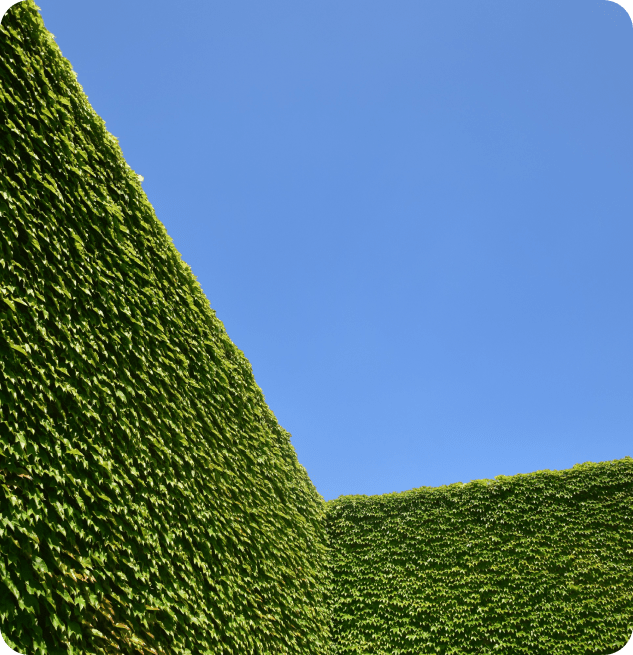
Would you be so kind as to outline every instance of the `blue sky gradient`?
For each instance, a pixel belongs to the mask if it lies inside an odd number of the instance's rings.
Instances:
[[[273,412],[290,434],[300,462],[326,500],[348,494],[377,494],[633,456],[633,25],[624,8],[605,0],[539,0],[521,3],[504,0],[336,0],[127,1],[37,0],[46,25],[73,66],[92,104],[116,138],[183,258],[189,264],[233,341],[245,354]]]

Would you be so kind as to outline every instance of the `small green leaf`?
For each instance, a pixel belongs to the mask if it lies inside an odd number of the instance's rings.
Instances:
[[[10,347],[15,350],[23,354],[28,357],[31,355],[25,350],[25,348],[19,345],[9,342]]]
[[[40,245],[37,239],[37,238],[32,235],[29,234],[29,243],[30,243],[40,252],[42,252],[41,249]]]

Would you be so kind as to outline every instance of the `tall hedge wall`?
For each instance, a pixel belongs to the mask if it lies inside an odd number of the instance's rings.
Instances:
[[[8,644],[25,655],[132,653],[179,654],[326,654],[327,648],[325,504],[299,463],[287,433],[277,423],[253,377],[249,362],[230,340],[189,268],[184,264],[118,146],[88,102],[71,68],[45,27],[33,0],[25,0],[9,10],[0,27],[0,628]]]
[[[333,631],[333,654],[386,655],[454,654],[607,655],[622,648],[633,631],[633,458],[579,466],[563,471],[547,471],[435,488],[424,488],[380,496],[346,496],[327,502],[327,520],[331,551]]]

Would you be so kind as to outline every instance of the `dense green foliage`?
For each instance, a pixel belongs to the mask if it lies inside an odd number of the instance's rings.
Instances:
[[[346,496],[328,502],[327,519],[331,548],[333,653],[397,655],[493,653],[543,655],[607,655],[622,648],[633,631],[633,458],[578,466],[566,471],[547,471],[435,488],[424,488],[380,496]]]
[[[23,654],[318,655],[394,655],[502,653],[607,655],[623,646],[633,629],[633,459],[584,465],[565,471],[548,471],[380,496],[348,496],[324,503],[298,460],[288,437],[267,406],[246,358],[231,342],[192,273],[182,261],[116,143],[92,108],[31,0],[11,8],[0,26],[0,557],[0,626],[7,643]]]
[[[33,0],[25,0],[9,10],[0,27],[0,518],[0,627],[8,644],[25,655],[69,653],[326,654],[328,635],[325,506],[299,462],[287,433],[278,425],[253,377],[249,363],[229,339],[190,269],[183,263],[112,136],[90,106],[70,66],[45,28]]]

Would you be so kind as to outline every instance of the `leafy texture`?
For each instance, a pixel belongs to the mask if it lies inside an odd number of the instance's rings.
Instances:
[[[329,640],[325,595],[327,584],[324,504],[297,458],[288,434],[278,425],[253,377],[249,362],[230,340],[188,266],[184,264],[110,133],[91,107],[70,66],[47,31],[32,0],[25,0],[9,10],[0,28],[0,626],[7,643],[21,653],[179,653],[206,654],[326,653]]]
[[[633,458],[578,466],[566,471],[547,471],[435,488],[424,488],[380,496],[346,496],[328,502],[327,519],[331,545],[333,653],[396,655],[493,653],[543,655],[607,655],[622,648],[633,631]]]

